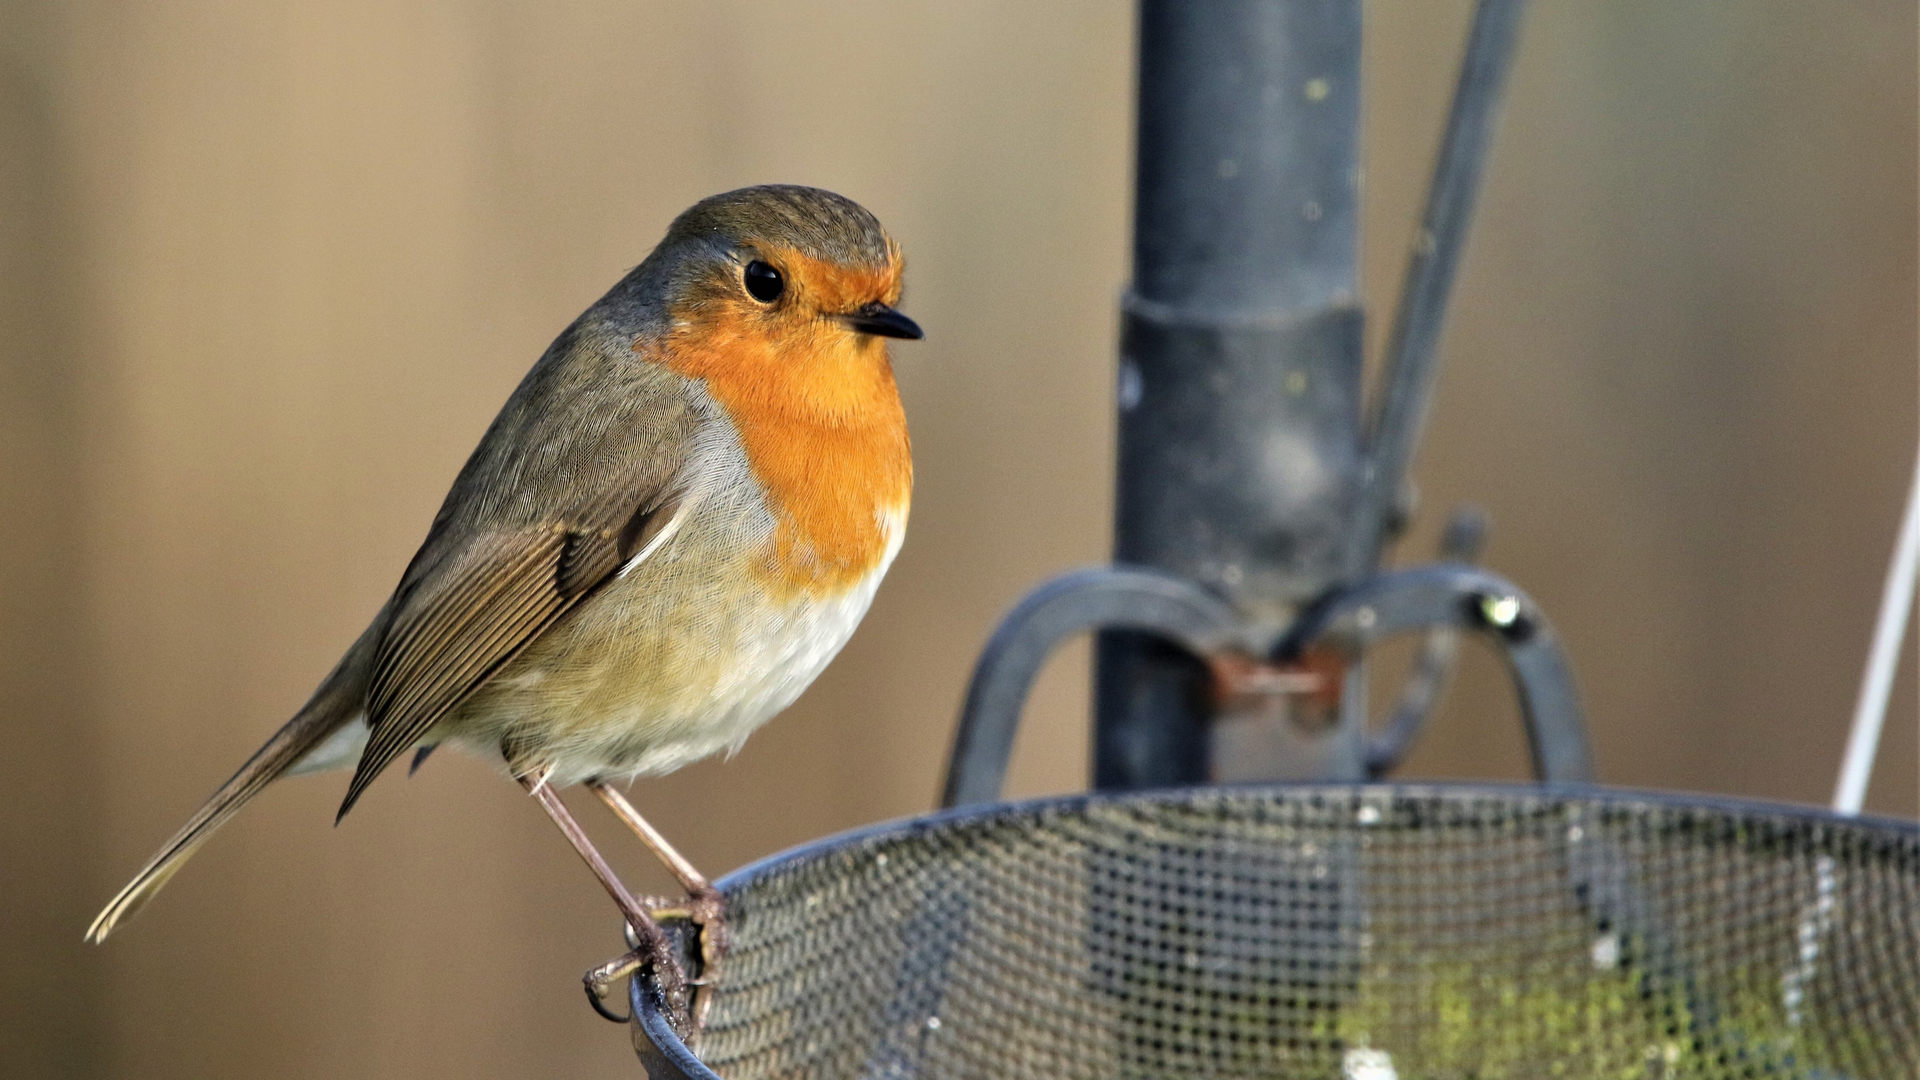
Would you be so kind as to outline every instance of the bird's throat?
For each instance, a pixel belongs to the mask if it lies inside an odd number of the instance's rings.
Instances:
[[[876,341],[855,345],[848,336],[823,334],[776,347],[753,334],[706,334],[700,346],[669,349],[667,365],[701,381],[732,421],[750,468],[766,493],[776,524],[767,555],[768,585],[778,594],[830,595],[858,585],[883,566],[908,510],[912,481],[910,445],[901,403],[884,350]]]

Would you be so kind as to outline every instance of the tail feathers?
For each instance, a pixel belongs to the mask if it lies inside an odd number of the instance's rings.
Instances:
[[[338,724],[301,726],[304,714],[282,728],[241,769],[218,790],[105,907],[86,931],[86,941],[101,942],[123,921],[135,915],[205,841],[259,791],[293,764],[304,752],[323,739]]]
[[[345,725],[360,719],[369,664],[380,619],[376,619],[296,716],[276,732],[252,757],[194,813],[190,819],[104,908],[85,932],[85,941],[100,943],[122,923],[138,912],[160,890],[203,843],[268,783],[279,777]]]

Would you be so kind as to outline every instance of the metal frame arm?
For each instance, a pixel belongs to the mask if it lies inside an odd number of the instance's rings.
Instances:
[[[1384,357],[1382,387],[1368,438],[1365,475],[1349,535],[1348,579],[1356,579],[1371,573],[1400,521],[1407,472],[1426,420],[1438,371],[1438,344],[1456,271],[1465,246],[1507,82],[1516,54],[1526,0],[1482,0],[1477,4],[1425,206]]]
[[[1520,700],[1536,778],[1549,783],[1583,783],[1593,779],[1584,723],[1569,665],[1551,628],[1535,603],[1505,578],[1474,566],[1438,564],[1384,574],[1333,594],[1302,617],[1276,652],[1279,658],[1294,658],[1311,646],[1332,646],[1357,655],[1392,633],[1451,627],[1479,632],[1498,647],[1514,681]],[[1365,688],[1351,683],[1363,677],[1357,668],[1350,669],[1349,693],[1362,694]]]
[[[1002,621],[976,663],[960,718],[940,804],[947,807],[997,801],[1002,788],[1021,711],[1033,683],[1050,654],[1067,637],[1097,629],[1127,629],[1156,635],[1198,656],[1208,656],[1228,641],[1239,622],[1231,608],[1213,595],[1184,580],[1161,572],[1125,567],[1105,567],[1073,571],[1050,580],[1029,593]]]
[[[1369,779],[1379,779],[1398,765],[1426,723],[1451,678],[1458,651],[1458,629],[1449,626],[1430,628],[1398,701],[1379,733],[1366,738],[1365,765]],[[1488,525],[1485,514],[1476,507],[1464,506],[1452,512],[1439,549],[1442,562],[1475,565],[1484,543]]]

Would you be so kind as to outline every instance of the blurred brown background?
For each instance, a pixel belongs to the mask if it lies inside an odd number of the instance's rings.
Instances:
[[[0,704],[9,766],[0,840],[0,1075],[189,1077],[638,1075],[623,1032],[589,1015],[573,980],[617,945],[613,913],[544,818],[481,764],[444,755],[409,783],[396,772],[340,830],[329,827],[342,779],[305,779],[272,791],[206,850],[139,923],[100,950],[79,943],[97,905],[306,694],[390,589],[456,468],[514,382],[557,330],[644,253],[674,213],[703,194],[770,179],[828,185],[880,213],[911,254],[909,309],[931,336],[897,351],[920,473],[911,539],[864,630],[811,694],[738,756],[637,788],[639,805],[715,872],[802,840],[929,806],[970,658],[1004,608],[1043,575],[1107,551],[1115,310],[1128,250],[1132,21],[1125,3],[299,3],[16,0],[0,7]],[[1823,802],[1831,786],[1916,436],[1916,19],[1910,0],[1558,3],[1534,11],[1446,341],[1448,366],[1418,470],[1425,515],[1406,552],[1424,556],[1446,506],[1472,498],[1493,512],[1492,564],[1535,591],[1568,639],[1591,709],[1601,775],[1611,783]],[[1380,316],[1389,308],[1465,25],[1467,2],[1377,3],[1369,10],[1367,286]],[[1522,776],[1516,716],[1490,658],[1476,653],[1414,766],[1415,776]],[[1076,790],[1084,783],[1085,648],[1056,662],[1028,716],[1015,793]],[[1915,696],[1910,649],[1870,808],[1916,814]],[[665,881],[596,814],[589,819],[647,888]]]

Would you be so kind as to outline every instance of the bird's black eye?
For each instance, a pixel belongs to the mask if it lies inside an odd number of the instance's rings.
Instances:
[[[744,269],[744,284],[747,291],[754,299],[762,303],[772,303],[780,297],[784,290],[784,281],[779,271],[764,261],[755,260],[748,263]]]

